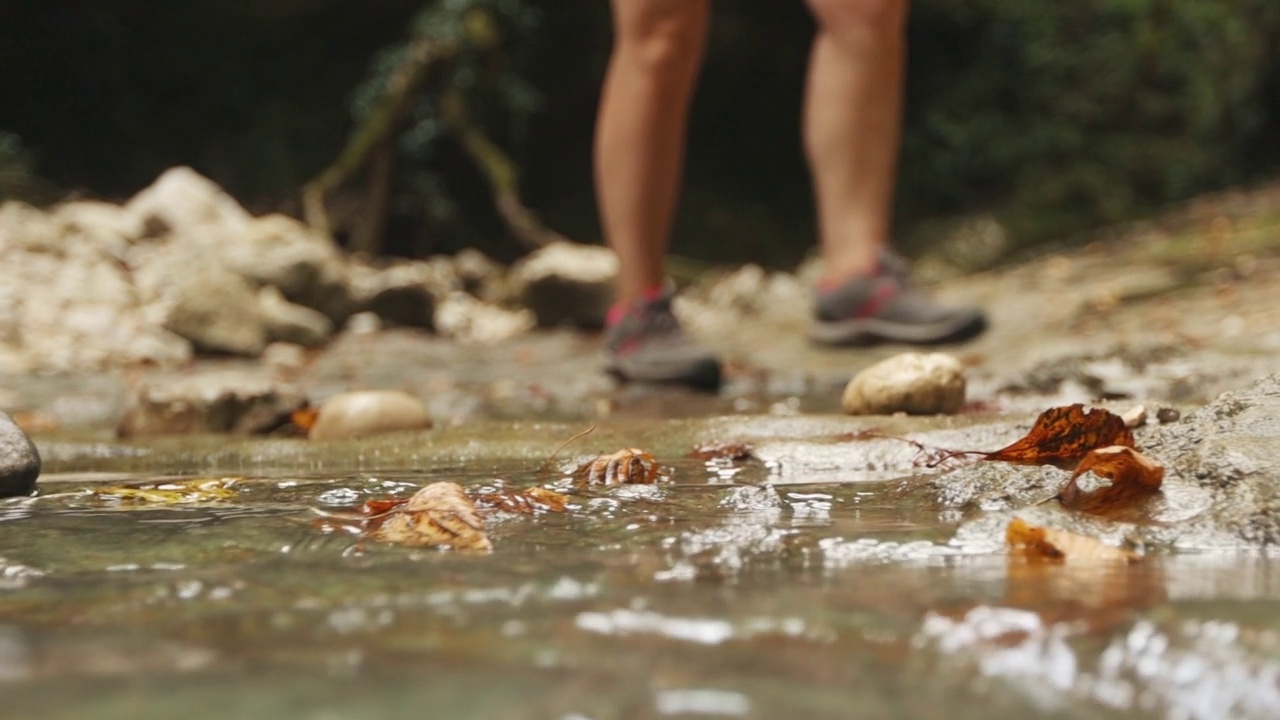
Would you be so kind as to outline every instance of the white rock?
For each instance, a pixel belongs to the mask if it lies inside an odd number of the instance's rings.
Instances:
[[[152,184],[135,195],[124,207],[133,238],[145,238],[184,233],[200,226],[215,227],[226,233],[239,233],[244,231],[253,218],[239,203],[216,184],[188,167],[175,167],[166,171]]]
[[[964,403],[966,383],[962,365],[955,357],[941,353],[904,353],[887,359],[861,371],[846,386],[842,399],[842,407],[846,413],[855,415],[905,413],[916,414],[956,413]]]
[[[618,259],[610,248],[559,242],[551,244],[529,255],[514,266],[510,275],[512,291],[524,305],[533,311],[540,326],[547,327],[564,324],[590,328],[602,327],[614,294],[614,284],[618,271]]]
[[[260,313],[268,339],[273,342],[277,341],[312,347],[322,344],[334,331],[333,323],[324,314],[310,308],[290,302],[273,285],[259,288],[258,296]]]
[[[482,343],[501,341],[524,333],[532,329],[536,324],[534,313],[526,309],[510,310],[483,302],[461,291],[449,295],[437,307],[434,320],[436,331],[446,337],[457,340]]]
[[[287,420],[290,413],[303,405],[304,398],[296,387],[256,373],[232,371],[214,371],[163,379],[154,379],[139,387],[116,428],[120,437],[134,437],[202,433],[256,434],[269,431]]]
[[[391,432],[430,429],[432,421],[423,404],[419,399],[405,392],[393,390],[373,390],[342,393],[329,398],[321,404],[316,421],[308,433],[309,438],[315,440],[328,440],[347,439]]]

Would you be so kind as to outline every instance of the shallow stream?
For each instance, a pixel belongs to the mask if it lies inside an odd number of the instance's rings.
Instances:
[[[317,511],[342,512],[373,498],[405,497],[427,482],[446,479],[470,487],[554,484],[573,457],[547,471],[544,454],[504,448],[499,430],[451,432],[489,448],[469,457],[464,441],[436,462],[373,443],[359,462],[282,461],[282,441],[253,441],[185,465],[153,447],[130,456],[122,446],[102,445],[102,461],[80,464],[122,471],[82,473],[66,447],[46,446],[54,471],[42,478],[40,497],[0,501],[0,712],[4,718],[296,718],[314,720],[404,717],[597,719],[680,718],[929,718],[1052,717],[1265,718],[1280,712],[1280,562],[1260,553],[1164,554],[1130,566],[1025,565],[953,538],[960,512],[902,499],[894,455],[881,464],[887,472],[842,472],[834,461],[792,465],[784,442],[760,460],[694,460],[677,451],[698,439],[690,429],[674,425],[643,440],[672,474],[668,483],[572,491],[566,513],[491,514],[485,523],[495,549],[487,555],[385,545],[322,529]],[[94,496],[93,487],[166,477],[193,464],[182,475],[240,474],[231,497],[187,504],[136,505]],[[818,419],[797,421],[810,438],[826,425]],[[605,448],[618,440],[606,430],[594,442]]]

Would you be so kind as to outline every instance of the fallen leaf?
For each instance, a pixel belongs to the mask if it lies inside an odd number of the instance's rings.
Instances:
[[[49,413],[38,411],[23,411],[10,414],[11,419],[20,429],[29,434],[57,431],[61,426],[58,417]]]
[[[726,459],[738,461],[749,459],[752,455],[753,450],[751,446],[742,442],[707,442],[694,447],[689,454],[690,458],[702,460]]]
[[[316,422],[319,416],[319,407],[307,405],[296,410],[291,413],[290,418],[291,423],[302,431],[304,435],[309,432]]]
[[[1097,408],[1084,412],[1082,404],[1075,404],[1070,406],[1051,408],[1041,413],[1027,435],[1009,446],[993,452],[984,453],[985,459],[1017,463],[1048,464],[1072,463],[1097,448],[1117,445],[1131,447],[1135,444],[1132,432],[1126,425],[1123,418],[1104,409]]]
[[[612,454],[599,456],[577,468],[572,475],[578,485],[610,486],[622,484],[654,484],[661,475],[661,469],[650,453],[636,448],[624,448]]]
[[[457,483],[437,482],[424,487],[406,501],[391,507],[379,516],[371,516],[369,537],[382,542],[411,546],[438,546],[464,550],[491,551],[492,545],[483,528],[483,524],[472,501]]]
[[[565,512],[568,496],[542,487],[533,487],[525,489],[504,489],[475,496],[475,502],[480,506],[521,514],[530,515],[541,512]]]
[[[1155,493],[1161,486],[1165,470],[1161,464],[1143,455],[1130,447],[1112,446],[1090,451],[1080,462],[1068,483],[1058,496],[1064,506],[1071,509],[1094,513],[1102,513],[1122,509]],[[1091,491],[1081,490],[1078,480],[1087,472],[1111,481]]]
[[[1108,545],[1096,539],[1062,530],[1030,525],[1019,517],[1010,521],[1006,531],[1006,541],[1012,553],[1032,562],[1080,562],[1111,561],[1136,562],[1141,557],[1128,550]]]
[[[226,478],[202,478],[98,487],[91,492],[94,498],[129,503],[160,505],[170,505],[213,502],[233,498],[236,493],[234,488],[243,478],[230,477]]]

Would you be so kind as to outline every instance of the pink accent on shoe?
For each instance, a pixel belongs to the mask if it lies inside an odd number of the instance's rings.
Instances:
[[[880,277],[885,275],[883,266],[878,259],[869,273],[856,275],[839,279],[827,278],[820,279],[817,285],[817,291],[825,293],[835,291],[846,283],[859,277]]]
[[[614,303],[607,312],[605,321],[606,327],[614,327],[624,319],[634,308],[652,303],[663,297],[666,292],[666,286],[660,285],[642,291],[632,303]]]
[[[883,307],[898,291],[898,284],[891,279],[885,278],[878,283],[873,294],[854,314],[856,318],[874,317]]]

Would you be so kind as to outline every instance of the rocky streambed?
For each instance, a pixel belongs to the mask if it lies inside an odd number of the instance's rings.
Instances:
[[[939,294],[986,303],[993,329],[974,344],[943,349],[968,380],[964,400],[953,415],[843,415],[840,395],[850,377],[902,348],[825,351],[803,343],[810,265],[792,274],[738,267],[690,286],[677,309],[690,328],[729,359],[727,385],[718,395],[618,384],[603,373],[591,317],[540,319],[534,293],[499,290],[515,272],[489,266],[491,281],[470,280],[455,257],[442,287],[392,282],[398,302],[373,303],[354,277],[422,275],[442,260],[375,269],[339,255],[290,220],[240,217],[247,226],[289,227],[294,239],[240,248],[262,261],[241,276],[243,296],[303,308],[330,323],[311,341],[265,329],[237,351],[182,332],[184,267],[239,267],[215,252],[240,241],[226,237],[202,245],[179,218],[127,226],[94,251],[17,243],[0,222],[0,259],[22,262],[21,307],[0,318],[8,364],[0,377],[0,405],[33,440],[44,464],[35,495],[0,500],[0,679],[15,717],[254,716],[376,718],[422,710],[458,717],[986,717],[1006,712],[1067,717],[1269,717],[1280,702],[1277,561],[1280,448],[1280,237],[1270,194],[1224,198],[1084,248],[946,282]],[[929,448],[996,450],[1024,435],[1040,411],[1078,401],[1131,417],[1136,447],[1165,468],[1161,490],[1112,514],[1080,513],[1054,499],[1071,473],[1051,466],[977,462],[928,467]],[[489,553],[402,547],[332,530],[332,519],[436,482],[454,483],[474,496],[545,485],[566,493],[564,510],[488,513]],[[360,390],[392,391],[418,428],[349,439],[308,439],[287,428],[294,410]],[[1009,552],[1005,533],[1014,518],[1126,548],[1139,562],[1023,562]],[[572,480],[577,466],[631,447],[664,469],[655,483],[584,487]],[[56,286],[47,267],[97,266],[107,248],[115,271],[83,270],[81,279],[118,271],[121,304]],[[293,248],[285,269],[322,257],[300,282],[263,279],[270,248]],[[597,292],[609,267],[587,263],[555,292]],[[450,301],[519,323],[448,322]],[[63,228],[53,213],[6,206],[0,217]],[[345,317],[295,289],[304,285],[343,299]],[[111,309],[123,335],[106,334],[93,306]],[[139,199],[106,214],[147,216]],[[412,307],[416,325],[398,320],[390,308]]]

